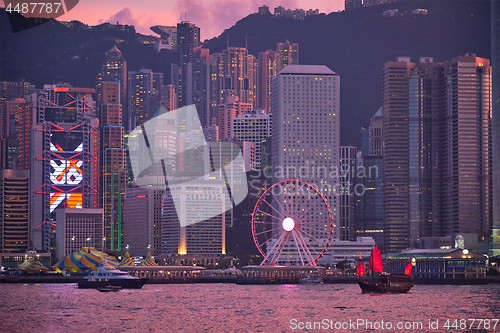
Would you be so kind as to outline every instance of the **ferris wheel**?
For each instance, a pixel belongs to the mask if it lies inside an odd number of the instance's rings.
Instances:
[[[252,235],[257,248],[264,258],[261,265],[307,265],[316,266],[317,261],[321,258],[326,251],[332,239],[335,226],[333,216],[327,200],[314,186],[299,180],[286,180],[277,183],[268,188],[258,199],[252,215]]]

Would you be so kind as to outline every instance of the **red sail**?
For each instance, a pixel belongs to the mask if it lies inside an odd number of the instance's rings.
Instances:
[[[405,268],[405,275],[411,275],[412,271],[412,264],[410,263],[408,263]]]
[[[383,271],[383,265],[381,253],[377,245],[376,245],[371,254],[369,264],[369,270],[382,273]]]
[[[365,276],[365,270],[363,262],[359,262],[361,263],[358,265],[356,274],[359,276]]]

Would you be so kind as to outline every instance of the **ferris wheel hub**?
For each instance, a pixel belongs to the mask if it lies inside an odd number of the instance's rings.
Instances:
[[[289,217],[288,217],[284,219],[282,223],[282,226],[285,231],[289,232],[293,230],[295,226],[295,223],[293,219]]]

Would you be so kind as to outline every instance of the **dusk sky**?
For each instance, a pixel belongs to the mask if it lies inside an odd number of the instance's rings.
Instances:
[[[176,25],[180,18],[181,13],[184,20],[184,13],[187,13],[187,20],[194,23],[201,28],[201,41],[220,35],[223,30],[231,27],[239,20],[250,14],[258,11],[258,7],[265,4],[270,7],[271,12],[280,5],[288,9],[319,9],[323,14],[344,9],[344,0],[149,0],[145,1],[119,0],[104,1],[100,0],[81,0],[75,8],[57,19],[65,21],[78,20],[89,25],[95,25],[106,22],[134,25],[139,33],[155,35],[148,27],[155,25]]]

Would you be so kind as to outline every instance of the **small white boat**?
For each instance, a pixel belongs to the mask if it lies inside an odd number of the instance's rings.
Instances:
[[[119,287],[125,289],[141,289],[148,279],[146,278],[140,278],[131,276],[126,272],[121,271],[110,266],[105,263],[105,265],[98,268],[97,270],[93,271],[81,281],[78,282],[78,288],[92,288],[96,289],[98,288],[115,287]],[[117,291],[115,290],[102,290],[105,291]]]
[[[299,280],[299,283],[302,284],[322,284],[323,282],[323,280],[322,276],[318,275],[312,275],[308,276]]]

